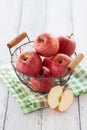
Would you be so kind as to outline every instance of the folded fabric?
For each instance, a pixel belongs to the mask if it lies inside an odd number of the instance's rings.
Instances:
[[[47,99],[47,95],[49,94],[41,94],[34,92],[30,89],[28,88],[19,81],[14,71],[12,70],[14,69],[10,69],[6,67],[0,67],[0,79],[3,80],[3,81],[9,92],[13,97],[15,100],[15,101],[19,106],[23,112],[23,113],[27,113],[43,108],[48,107]],[[79,96],[79,95],[87,93],[87,70],[80,65],[77,66],[75,70],[71,76],[69,81],[68,82],[66,86],[71,89],[72,89],[75,96]]]

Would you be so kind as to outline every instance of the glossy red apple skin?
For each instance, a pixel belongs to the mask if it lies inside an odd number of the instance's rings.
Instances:
[[[52,75],[55,77],[59,77],[63,76],[64,73],[68,64],[71,62],[71,58],[70,57],[66,55],[61,53],[61,54],[54,55],[56,56],[52,59],[51,68]]]
[[[54,83],[54,77],[52,77],[52,75],[49,69],[45,67],[43,67],[42,70],[41,74],[38,74],[36,78],[31,77],[30,80],[30,82],[32,86],[36,91],[44,93],[49,91],[53,85]]]
[[[45,57],[49,57],[54,55],[58,52],[59,48],[59,43],[57,39],[57,38],[50,34],[46,33],[39,35],[34,42],[34,47],[37,53]]]
[[[70,56],[75,52],[76,47],[76,43],[73,39],[66,36],[60,36],[56,39],[58,39],[60,48],[59,49],[58,53],[62,53],[67,55]]]
[[[35,52],[31,51],[32,52],[27,51],[22,53],[18,56],[18,57],[16,61],[16,69],[25,75],[31,76],[35,76],[36,75],[41,71],[42,67],[42,61],[39,55]]]
[[[54,56],[50,57],[45,57],[43,60],[42,65],[50,69],[51,67],[51,63]]]

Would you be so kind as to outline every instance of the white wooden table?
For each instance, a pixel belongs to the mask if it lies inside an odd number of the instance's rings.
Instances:
[[[0,0],[0,66],[3,65],[8,65],[10,62],[10,55],[7,46],[6,47],[7,42],[14,38],[15,36],[24,31],[27,32],[31,40],[33,40],[41,33],[46,32],[51,33],[57,36],[61,34],[66,35],[70,34],[73,32],[74,33],[74,37],[77,43],[77,52],[81,52],[84,53],[85,57],[82,63],[87,69],[87,44],[86,46],[87,40],[87,0]],[[53,111],[48,108],[41,110],[25,115],[21,112],[17,105],[7,91],[5,86],[1,83],[0,84],[0,130],[86,130],[87,128],[87,94],[81,96],[75,99],[75,101],[73,105],[67,112],[63,113],[58,113]]]

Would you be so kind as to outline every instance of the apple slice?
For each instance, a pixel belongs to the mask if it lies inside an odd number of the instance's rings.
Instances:
[[[48,103],[51,108],[54,109],[58,106],[60,102],[59,103],[60,99],[61,95],[62,95],[63,91],[62,87],[58,86],[54,86],[56,87],[53,87],[50,91],[48,95]]]
[[[64,111],[68,110],[69,106],[70,108],[73,102],[74,96],[72,90],[68,89],[66,89],[63,93],[61,99],[58,109],[60,112],[64,112]]]
[[[63,88],[65,87],[60,86],[57,86],[53,87],[50,91],[48,95],[48,101],[49,107],[55,110],[62,112],[64,112],[69,109],[72,104],[74,100],[74,96],[72,90],[68,89]]]

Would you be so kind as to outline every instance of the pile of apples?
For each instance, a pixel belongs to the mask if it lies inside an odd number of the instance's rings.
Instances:
[[[54,80],[55,77],[59,77],[63,76],[64,73],[67,66],[71,61],[71,59],[70,57],[73,53],[75,51],[76,45],[75,41],[69,37],[61,36],[60,36],[57,38],[54,36],[50,34],[46,33],[39,35],[34,42],[34,47],[35,51],[27,51],[22,53],[17,57],[16,64],[16,69],[25,75],[30,76],[30,81],[32,85],[32,87],[39,91],[49,91],[52,86],[53,86]],[[39,77],[41,79],[42,77],[42,80],[39,81]]]
[[[49,91],[54,85],[54,81],[55,77],[62,77],[65,71],[67,66],[71,61],[71,56],[75,51],[76,47],[76,43],[75,42],[71,37],[63,36],[56,37],[53,35],[46,33],[42,33],[44,34],[39,35],[34,42],[34,51],[27,51],[22,53],[17,57],[16,64],[16,69],[25,75],[29,76],[30,77],[29,81],[34,89],[38,91],[39,92],[49,92]],[[56,94],[55,94],[57,90],[55,89],[54,95],[56,95]],[[48,102],[50,106],[50,99]],[[56,99],[58,95],[58,94],[57,93]]]

